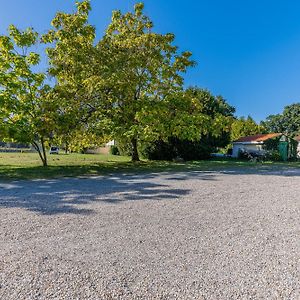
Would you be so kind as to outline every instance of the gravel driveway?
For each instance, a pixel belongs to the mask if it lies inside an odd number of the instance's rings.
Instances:
[[[238,171],[226,172],[192,172],[138,175],[116,175],[104,177],[50,180],[20,181],[0,184],[0,299],[131,299],[300,299],[300,172],[249,173]]]

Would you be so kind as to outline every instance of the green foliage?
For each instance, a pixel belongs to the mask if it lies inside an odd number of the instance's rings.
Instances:
[[[189,99],[183,99],[182,92],[183,79],[181,73],[194,64],[190,59],[191,53],[187,52],[178,53],[177,47],[173,45],[174,39],[174,34],[159,34],[154,32],[152,21],[143,13],[143,4],[137,4],[133,12],[122,14],[119,10],[113,13],[112,22],[108,27],[103,38],[97,45],[97,59],[102,58],[102,67],[95,69],[94,75],[88,82],[94,93],[105,94],[100,101],[104,101],[106,108],[105,115],[110,121],[110,128],[113,138],[126,138],[132,142],[132,160],[138,160],[137,145],[139,140],[154,140],[162,136],[168,136],[172,130],[177,135],[184,135],[188,138],[193,138],[195,134],[193,121],[187,110],[180,110],[179,104],[184,108],[190,105]],[[177,108],[178,112],[171,113],[171,107]],[[186,125],[183,129],[182,124]]]
[[[222,139],[225,146],[228,142],[228,134],[230,126],[230,119],[235,109],[229,106],[222,97],[214,97],[207,91],[196,88],[191,88],[186,91],[183,90],[183,73],[195,63],[190,58],[191,52],[179,53],[178,47],[174,45],[174,34],[155,34],[153,24],[143,11],[143,4],[135,4],[134,11],[123,14],[119,11],[113,12],[112,20],[100,42],[95,42],[95,28],[88,23],[88,16],[91,8],[89,1],[77,2],[77,12],[73,14],[58,13],[52,22],[53,29],[43,36],[43,41],[50,44],[47,50],[50,64],[49,72],[57,78],[57,84],[54,90],[56,96],[60,101],[60,112],[57,128],[55,132],[62,142],[70,144],[72,139],[70,132],[82,130],[96,139],[110,137],[119,140],[125,140],[131,144],[132,160],[139,160],[137,144],[158,140],[167,140],[172,137],[188,141],[199,141],[200,136]]]
[[[171,161],[180,158],[186,161],[199,160],[208,159],[213,149],[210,145],[200,142],[196,142],[185,140],[181,140],[174,138],[169,138],[167,142],[163,141],[156,141],[145,145],[141,152],[145,158],[152,160],[166,160]]]
[[[31,28],[21,31],[11,24],[8,36],[0,36],[0,126],[2,138],[22,143],[31,143],[38,152],[44,165],[47,165],[47,160],[45,146],[50,137],[53,128],[56,111],[56,103],[53,101],[50,86],[44,83],[46,74],[33,71],[33,66],[39,64],[40,58],[38,54],[30,51],[32,47],[37,45],[38,39],[38,34]]]
[[[118,139],[116,142],[118,149],[119,152],[121,156],[131,156],[132,154],[132,147],[129,139],[124,138],[122,139]]]
[[[234,119],[231,125],[231,141],[234,141],[240,138],[245,136],[249,136],[258,134],[263,133],[265,132],[265,128],[261,125],[258,125],[249,115],[246,119],[242,117],[238,119]]]
[[[39,37],[31,28],[23,32],[11,25],[10,36],[0,36],[0,129],[1,139],[8,138],[21,142],[32,143],[39,152],[44,164],[47,164],[45,145],[50,144],[65,145],[66,149],[73,151],[83,151],[91,147],[96,147],[108,139],[115,139],[122,142],[118,146],[120,153],[130,153],[133,160],[139,160],[138,146],[154,142],[157,147],[173,147],[175,152],[187,160],[206,157],[213,148],[226,146],[230,139],[230,132],[234,110],[221,96],[214,97],[209,91],[195,87],[183,90],[183,73],[195,64],[191,59],[191,52],[180,52],[174,43],[175,37],[172,33],[164,34],[156,33],[152,22],[144,13],[144,4],[135,4],[134,11],[123,14],[119,11],[113,12],[112,20],[103,37],[97,42],[95,29],[88,21],[91,6],[89,0],[76,1],[76,11],[70,14],[59,11],[51,22],[52,28],[40,39],[48,46],[46,51],[49,61],[48,74],[33,72],[33,67],[39,65],[40,56],[29,49],[37,44]],[[46,74],[55,78],[55,85],[51,87],[45,84]]]
[[[277,151],[279,147],[280,139],[280,137],[276,137],[276,138],[269,139],[265,141],[263,147],[265,150],[272,151],[276,150]]]
[[[186,92],[200,107],[196,113],[200,114],[206,117],[207,122],[205,128],[202,123],[202,129],[205,129],[201,134],[196,140],[196,142],[200,140],[202,144],[208,145],[212,148],[216,148],[225,147],[230,143],[230,133],[232,121],[234,116],[235,108],[229,105],[226,101],[222,96],[214,96],[207,90],[202,89],[197,87],[189,88]]]
[[[235,109],[231,106],[220,96],[215,97],[208,91],[195,87],[187,89],[184,93],[185,99],[188,99],[192,105],[190,105],[190,111],[188,110],[183,109],[184,112],[189,111],[190,117],[199,118],[198,122],[193,122],[195,133],[193,140],[189,140],[190,136],[184,136],[183,134],[175,135],[176,131],[173,129],[173,135],[165,141],[163,140],[159,140],[151,144],[147,143],[143,150],[143,155],[149,159],[166,160],[171,160],[177,157],[181,157],[185,160],[191,160],[204,159],[208,158],[213,150],[219,147],[225,147],[230,141],[230,127]],[[184,128],[185,124],[183,122],[180,126],[181,130]],[[180,106],[176,106],[173,110],[179,109]]]
[[[280,140],[281,136],[275,138],[266,140],[264,143],[264,149],[268,151],[268,157],[272,160],[277,161],[282,160],[279,150],[279,148]],[[293,139],[294,138],[287,137],[286,138],[288,142],[288,160],[292,160],[297,158],[297,150],[298,142]],[[279,154],[279,159],[278,157]]]
[[[170,139],[167,141],[163,141],[161,140],[152,142],[144,143],[140,146],[140,151],[143,157],[150,160],[162,160],[171,161],[176,158],[178,157],[178,152],[175,146],[171,143]]]
[[[283,133],[291,135],[295,135],[299,134],[300,130],[300,103],[296,103],[286,106],[281,114],[273,115],[271,115],[267,117],[266,121],[263,122],[264,127],[266,128],[268,132],[274,132]]]
[[[69,144],[72,149],[77,151],[85,148],[103,139],[103,134],[98,132],[94,121],[91,117],[96,109],[92,104],[91,99],[96,96],[90,94],[85,82],[91,75],[90,70],[94,67],[93,60],[95,37],[95,28],[88,23],[88,17],[91,7],[89,1],[83,1],[81,2],[76,2],[77,10],[74,14],[70,14],[58,12],[51,23],[53,28],[46,34],[42,35],[42,41],[49,46],[46,51],[49,59],[49,74],[56,78],[56,83],[53,93],[56,100],[59,101],[59,114],[55,130],[55,139],[63,144]]]
[[[279,150],[276,150],[274,149],[267,152],[267,154],[266,159],[272,161],[277,161],[275,162],[281,161],[282,161],[282,160]]]
[[[110,154],[113,155],[120,155],[120,154],[119,150],[117,146],[114,145],[110,147]]]

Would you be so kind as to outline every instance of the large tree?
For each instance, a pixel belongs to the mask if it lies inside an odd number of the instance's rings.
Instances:
[[[281,114],[273,115],[268,116],[266,120],[267,121],[262,122],[268,132],[272,132],[285,133],[291,135],[295,135],[300,133],[300,103],[295,103],[290,105],[286,106]]]
[[[199,139],[208,144],[214,147],[223,147],[227,146],[230,142],[230,135],[232,122],[234,118],[235,108],[228,103],[221,95],[214,96],[210,91],[196,87],[187,89],[187,94],[194,98],[199,104],[201,113],[207,116],[209,120],[208,125],[206,129],[206,133],[202,135]]]
[[[158,34],[153,31],[153,25],[149,18],[143,14],[143,4],[137,4],[133,13],[122,14],[119,10],[114,12],[111,23],[100,41],[95,43],[95,30],[88,22],[88,15],[91,8],[89,1],[77,2],[77,12],[73,14],[58,13],[52,22],[54,29],[44,36],[44,41],[52,44],[47,50],[50,60],[50,71],[57,79],[57,88],[66,100],[67,107],[81,113],[81,119],[90,126],[94,134],[98,132],[100,136],[107,135],[116,139],[128,139],[132,146],[132,160],[136,162],[139,158],[137,147],[139,139],[153,139],[159,135],[167,135],[166,129],[173,127],[165,124],[172,121],[166,117],[174,116],[167,110],[177,104],[177,112],[181,106],[187,110],[182,114],[176,113],[177,121],[180,116],[187,120],[184,134],[193,139],[194,130],[189,130],[187,125],[198,118],[192,117],[186,112],[191,110],[190,102],[184,100],[182,104],[178,102],[182,98],[183,72],[194,63],[190,59],[191,53],[187,52],[179,53],[177,47],[173,45],[174,34]]]
[[[233,115],[235,111],[234,107],[229,105],[222,96],[214,96],[207,90],[196,87],[191,87],[184,91],[181,98],[176,97],[177,103],[173,108],[169,105],[168,109],[169,113],[173,113],[173,116],[164,118],[170,120],[171,130],[165,130],[172,133],[167,139],[160,138],[153,143],[146,143],[143,148],[143,152],[145,156],[151,159],[170,160],[179,157],[188,160],[194,160],[208,158],[211,152],[217,148],[227,146],[230,142],[230,132]],[[185,107],[181,106],[185,103]]]
[[[111,122],[111,133],[114,138],[127,138],[132,144],[132,161],[139,161],[138,146],[138,141],[142,139],[148,139],[160,134],[167,134],[165,126],[161,126],[169,121],[164,111],[170,102],[174,105],[176,101],[175,97],[180,97],[182,91],[183,81],[182,73],[190,66],[194,64],[190,59],[191,52],[178,53],[178,48],[174,45],[174,34],[160,34],[154,32],[153,23],[143,12],[144,5],[140,3],[135,5],[133,12],[123,14],[119,11],[114,11],[111,23],[97,46],[97,50],[100,56],[105,58],[106,69],[104,74],[100,67],[95,70],[101,70],[99,75],[95,72],[96,77],[91,78],[90,85],[100,92],[106,88],[108,92],[105,99],[109,113],[108,117]],[[179,103],[177,109],[181,108]],[[159,129],[163,130],[159,134]]]
[[[56,105],[51,96],[51,87],[45,83],[46,74],[34,71],[40,61],[40,56],[36,53],[31,51],[32,47],[38,43],[38,34],[31,28],[21,31],[12,25],[9,28],[9,34],[0,36],[0,123],[2,134],[7,139],[22,143],[31,143],[38,152],[44,166],[47,166],[47,158],[45,146],[51,135],[52,130],[54,126],[54,118],[56,109]]]
[[[264,126],[258,124],[254,121],[252,117],[248,116],[247,118],[243,117],[233,120],[231,127],[231,140],[234,141],[240,138],[241,137],[259,134],[266,132]]]

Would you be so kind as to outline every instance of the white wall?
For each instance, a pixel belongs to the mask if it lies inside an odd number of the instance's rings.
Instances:
[[[113,141],[109,141],[109,142],[104,145],[108,147],[111,146],[115,146],[115,140],[111,140]]]
[[[239,151],[240,149],[251,150],[259,151],[263,149],[262,146],[262,144],[244,144],[240,143],[236,144],[234,142],[233,147],[232,157],[238,158]]]

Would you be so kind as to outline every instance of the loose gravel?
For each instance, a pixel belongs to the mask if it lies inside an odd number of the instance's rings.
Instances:
[[[0,183],[0,299],[10,300],[23,299],[167,299],[300,299],[300,175],[299,171],[287,172],[265,172],[230,171],[226,172],[193,172],[135,175],[113,175],[104,177],[5,182]]]

